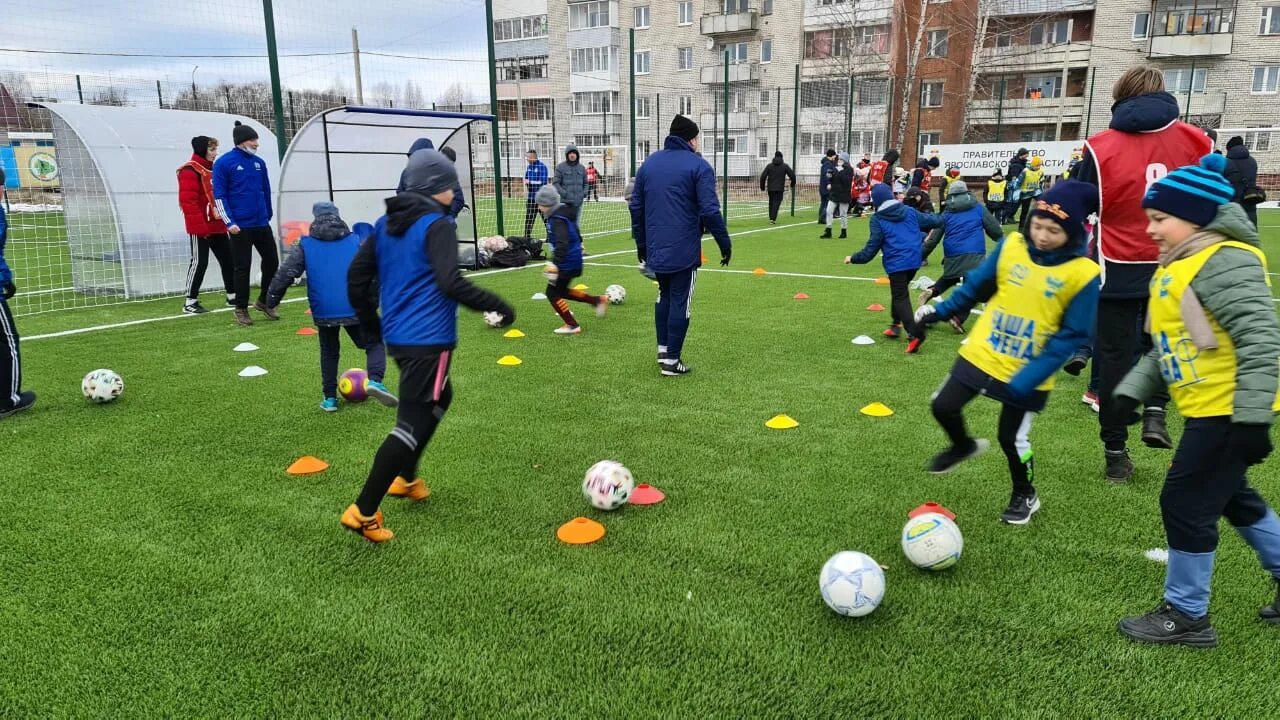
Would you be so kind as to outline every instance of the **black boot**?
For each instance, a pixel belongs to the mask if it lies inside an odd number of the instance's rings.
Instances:
[[[1105,477],[1111,484],[1124,484],[1128,482],[1134,473],[1135,469],[1127,450],[1112,451],[1105,450],[1106,464]]]
[[[832,232],[829,226],[820,237],[820,239],[832,239]]]
[[[1259,611],[1259,616],[1265,621],[1272,624],[1280,625],[1280,578],[1276,578],[1276,596],[1272,604],[1264,607]]]
[[[1165,425],[1165,410],[1157,408],[1148,408],[1144,413],[1142,424],[1142,441],[1149,447],[1160,449],[1172,449],[1174,445]]]
[[[839,235],[839,239],[846,239],[847,237],[847,229],[842,229]]]
[[[1082,354],[1075,354],[1069,360],[1064,367],[1064,371],[1073,376],[1079,376],[1090,360],[1090,357]]]

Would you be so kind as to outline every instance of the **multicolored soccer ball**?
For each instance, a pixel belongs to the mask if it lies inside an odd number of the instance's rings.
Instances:
[[[484,323],[492,328],[496,328],[501,327],[502,323],[505,319],[503,314],[495,311],[488,311],[483,314]]]
[[[885,593],[885,580],[883,571],[875,560],[860,552],[843,551],[834,555],[824,564],[819,577],[820,591],[824,602],[835,612],[843,616],[858,617],[868,615],[878,607]]]
[[[109,369],[97,369],[87,374],[82,381],[82,392],[84,397],[95,403],[99,404],[112,402],[120,396],[124,389],[124,384],[120,375]]]
[[[349,402],[356,403],[365,401],[368,397],[367,389],[368,375],[365,370],[356,368],[345,371],[339,378],[338,389],[343,398]]]
[[[918,568],[934,571],[944,570],[957,564],[961,556],[963,548],[963,538],[958,526],[949,518],[944,515],[936,513],[925,513],[909,519],[902,531],[901,542],[903,551],[909,561]]]
[[[582,485],[583,493],[593,507],[601,510],[612,511],[627,503],[634,488],[634,480],[630,471],[620,463],[610,460],[604,460],[593,465],[587,472]]]
[[[618,284],[614,284],[607,287],[605,294],[610,304],[616,305],[620,305],[624,303],[626,298],[626,291],[624,287]]]

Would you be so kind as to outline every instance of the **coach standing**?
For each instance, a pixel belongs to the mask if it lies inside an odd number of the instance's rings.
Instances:
[[[698,126],[690,119],[678,114],[673,121],[663,149],[649,157],[638,170],[630,205],[632,229],[640,262],[655,274],[659,289],[655,312],[659,368],[663,376],[679,376],[691,372],[680,357],[690,321],[692,300],[701,258],[701,239],[704,228],[713,236],[721,251],[721,266],[728,266],[731,256],[731,241],[719,206],[713,169],[699,154]]]
[[[234,267],[235,319],[241,326],[254,324],[248,313],[250,278],[253,249],[257,250],[261,259],[261,287],[255,308],[272,320],[279,320],[279,314],[266,306],[268,287],[278,268],[279,260],[275,239],[269,224],[272,217],[271,189],[265,162],[256,156],[259,145],[258,134],[253,128],[237,121],[233,130],[234,149],[216,159],[213,168],[213,192],[218,211],[232,238],[231,245]]]

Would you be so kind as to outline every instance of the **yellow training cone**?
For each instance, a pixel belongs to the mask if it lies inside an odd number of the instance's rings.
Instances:
[[[779,430],[790,429],[800,426],[797,421],[785,414],[781,414],[772,418],[766,422],[766,427]]]
[[[888,417],[894,414],[890,408],[883,404],[878,402],[874,402],[861,409],[861,413],[873,417]]]
[[[580,283],[572,288],[579,291],[585,291],[589,289],[589,286]]]
[[[497,364],[505,366],[517,366],[522,364],[522,360],[514,355],[507,355],[500,358],[497,362]]]
[[[766,274],[766,270],[761,267],[757,267],[752,271],[754,275],[761,276]]]
[[[504,333],[504,337],[513,339],[525,337],[525,334],[521,331],[517,329],[512,329]]]

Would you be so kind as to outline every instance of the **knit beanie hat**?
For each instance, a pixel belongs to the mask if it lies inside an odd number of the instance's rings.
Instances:
[[[682,115],[676,115],[671,124],[669,133],[686,141],[691,141],[697,137],[700,131],[697,124],[692,120]]]
[[[883,183],[877,183],[872,187],[871,194],[873,207],[878,210],[885,203],[895,200],[895,196],[891,188],[887,185]]]
[[[1242,136],[1237,135],[1232,137],[1227,141],[1226,148],[1230,149],[1236,146],[1244,145],[1244,140]]]
[[[1086,235],[1085,225],[1089,217],[1097,209],[1098,187],[1087,183],[1069,179],[1057,183],[1047,192],[1039,197],[1032,212],[1032,217],[1038,217],[1050,220],[1060,225],[1073,242],[1083,241]]]
[[[1144,209],[1154,209],[1199,226],[1208,225],[1215,217],[1220,206],[1231,203],[1235,195],[1234,187],[1221,175],[1226,165],[1225,156],[1210,154],[1203,157],[1198,166],[1182,166],[1149,186],[1141,204]]]
[[[535,204],[544,207],[553,207],[560,204],[561,200],[559,192],[554,185],[548,184],[541,187],[535,195]]]
[[[841,152],[838,156],[841,161],[845,164],[848,164],[850,159],[848,153]]]
[[[955,178],[947,188],[947,195],[952,196],[966,194],[970,192],[965,182]]]
[[[315,219],[327,216],[340,217],[339,211],[334,203],[327,201],[321,201],[313,204],[312,214]]]
[[[452,188],[457,182],[457,173],[453,164],[439,151],[432,149],[423,149],[413,153],[410,157],[402,178],[406,190],[424,195],[431,196]]]
[[[242,124],[240,121],[235,121],[233,132],[233,144],[237,146],[247,141],[258,139],[259,137],[258,133],[250,126]]]
[[[209,145],[213,139],[207,136],[200,135],[202,136],[196,136],[191,139],[191,144],[194,154],[203,157],[207,154]]]

